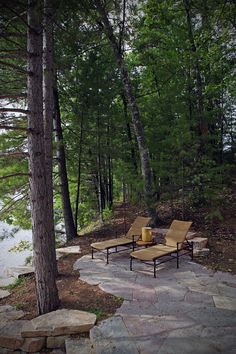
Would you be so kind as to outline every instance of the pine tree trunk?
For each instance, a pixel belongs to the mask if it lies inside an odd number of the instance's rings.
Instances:
[[[63,134],[61,124],[60,107],[59,102],[59,98],[57,88],[57,80],[55,77],[54,92],[54,107],[55,111],[54,113],[56,136],[56,140],[58,145],[57,148],[57,154],[59,173],[61,193],[62,206],[65,225],[66,235],[67,242],[68,241],[76,237],[77,235],[76,229],[74,223],[73,216],[70,199],[68,180],[67,174],[66,159],[63,138]]]
[[[80,132],[79,150],[78,155],[78,161],[77,180],[77,188],[76,197],[75,210],[75,214],[74,218],[75,226],[76,231],[77,231],[78,225],[78,217],[79,205],[80,193],[81,175],[81,161],[82,153],[83,135],[83,111],[81,115]]]
[[[155,224],[157,216],[156,214],[155,203],[153,193],[153,182],[152,173],[150,165],[150,161],[149,150],[146,144],[143,128],[141,121],[138,107],[135,96],[134,96],[132,84],[122,55],[119,49],[119,43],[114,35],[112,27],[110,23],[106,12],[100,0],[94,0],[94,2],[100,15],[106,34],[111,44],[118,66],[120,70],[123,82],[124,87],[131,110],[132,116],[132,121],[134,128],[135,133],[138,144],[141,164],[141,167],[144,185],[144,197],[148,212],[149,216],[151,216]]]
[[[43,100],[44,128],[44,136],[45,152],[46,174],[46,179],[48,194],[49,211],[50,215],[49,217],[52,239],[52,248],[55,253],[53,257],[52,261],[56,262],[55,242],[54,220],[53,203],[53,146],[52,142],[53,136],[53,24],[52,20],[53,12],[51,0],[44,0],[44,7],[43,30]],[[54,269],[57,270],[56,263],[54,265]]]
[[[30,193],[32,220],[32,231],[36,288],[38,310],[39,314],[47,313],[58,308],[59,302],[54,269],[56,262],[54,258],[56,252],[52,248],[52,240],[51,215],[48,200],[48,193],[46,177],[45,151],[44,142],[43,109],[42,78],[42,31],[40,11],[42,7],[42,2],[35,0],[28,0],[28,27],[27,40],[28,62],[28,80],[27,84],[29,117],[28,124],[29,130],[28,141],[30,180]]]
[[[131,132],[131,128],[128,119],[128,104],[125,95],[121,95],[122,100],[123,102],[124,110],[124,114],[126,122],[126,128],[128,140],[130,145],[130,149],[131,157],[133,165],[134,171],[135,174],[138,175],[138,168],[136,159],[135,152],[133,145],[133,141]]]
[[[192,28],[192,23],[190,11],[190,5],[189,0],[183,0],[184,2],[185,9],[187,20],[187,25],[188,31],[189,41],[191,45],[191,49],[194,54],[194,66],[196,82],[197,96],[197,102],[199,126],[199,133],[202,141],[200,141],[204,144],[208,134],[208,125],[205,118],[204,113],[203,87],[201,72],[199,64],[199,61]]]

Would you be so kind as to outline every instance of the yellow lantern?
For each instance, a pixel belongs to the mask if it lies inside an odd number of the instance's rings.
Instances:
[[[145,242],[151,242],[152,240],[152,228],[150,227],[142,227],[142,241]]]

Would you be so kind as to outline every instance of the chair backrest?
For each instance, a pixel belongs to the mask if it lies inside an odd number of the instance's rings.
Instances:
[[[184,242],[185,239],[189,229],[192,223],[191,221],[185,221],[173,220],[169,229],[166,234],[165,239],[167,247],[168,246],[176,247],[177,246],[177,242]]]
[[[136,242],[141,235],[142,231],[142,227],[143,227],[147,226],[151,219],[150,217],[146,217],[138,216],[134,221],[129,230],[126,234],[126,238],[132,239],[134,235],[134,239]]]

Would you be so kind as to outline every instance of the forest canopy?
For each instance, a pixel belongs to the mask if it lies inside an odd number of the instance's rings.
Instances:
[[[77,230],[99,217],[103,221],[110,215],[115,202],[125,199],[135,203],[154,202],[158,213],[158,201],[180,199],[184,213],[191,209],[207,206],[207,218],[221,217],[224,193],[231,188],[235,171],[235,56],[235,2],[228,0],[165,1],[160,0],[134,1],[72,1],[66,2],[52,1],[53,11],[54,60],[53,67],[55,84],[54,91],[53,186],[54,216],[57,225],[65,218],[63,212],[67,207],[63,206],[62,189],[66,176],[72,215]],[[26,40],[27,24],[26,19],[27,1],[1,2],[0,67],[0,144],[1,148],[0,165],[1,219],[25,228],[31,228],[28,176],[28,156],[27,53]],[[144,140],[140,142],[135,120],[134,107],[138,109]],[[147,155],[150,164],[151,178],[144,170]],[[135,106],[127,93],[127,84],[131,85]],[[145,199],[145,192],[150,195]]]

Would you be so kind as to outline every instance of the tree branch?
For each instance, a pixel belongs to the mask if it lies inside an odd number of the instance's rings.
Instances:
[[[3,99],[7,99],[22,98],[26,98],[27,96],[27,94],[25,93],[20,93],[18,94],[0,95],[0,100]]]
[[[5,113],[10,112],[15,112],[20,113],[29,114],[29,110],[22,109],[18,108],[0,108],[0,112],[7,112]]]
[[[3,176],[0,176],[0,180],[1,180],[13,177],[20,176],[28,176],[29,178],[30,174],[28,173],[16,173],[7,175]]]
[[[14,69],[25,74],[28,74],[27,70],[23,69],[20,67],[14,64],[5,62],[5,61],[0,60],[0,64],[4,66],[6,66]]]
[[[0,158],[3,157],[1,158],[8,157],[14,157],[18,158],[23,157],[28,157],[29,154],[26,152],[8,152],[4,153],[0,153]]]

